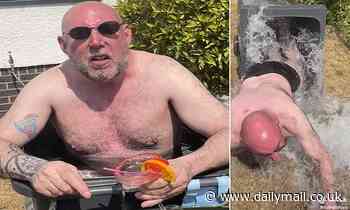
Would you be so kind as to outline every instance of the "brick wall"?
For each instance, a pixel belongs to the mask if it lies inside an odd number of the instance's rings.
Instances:
[[[8,110],[14,101],[16,97],[20,91],[23,87],[21,83],[16,80],[14,76],[12,76],[10,69],[6,68],[0,68],[0,117],[2,117]],[[26,84],[32,79],[44,71],[58,64],[53,64],[51,65],[43,65],[37,66],[21,67],[15,68],[15,72],[17,76],[18,77]]]

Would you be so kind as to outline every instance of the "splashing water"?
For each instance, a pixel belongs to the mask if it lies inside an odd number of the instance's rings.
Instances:
[[[327,97],[323,97],[321,103],[320,109],[308,114],[308,118],[316,131],[319,135],[323,144],[332,156],[334,163],[336,168],[350,168],[350,132],[349,128],[350,116],[350,101],[341,102],[335,98]]]
[[[280,18],[270,18],[263,15],[264,11],[269,5],[260,6],[258,12],[249,16],[247,28],[245,32],[244,42],[246,47],[246,57],[248,66],[257,63],[261,63],[268,60],[276,60],[284,62],[290,65],[297,70],[302,81],[301,87],[295,93],[295,102],[302,107],[312,107],[310,103],[314,103],[318,101],[319,97],[323,95],[323,60],[322,43],[320,40],[320,33],[312,31],[306,28],[294,28],[299,33],[292,35],[291,33],[289,25],[292,18],[288,18],[284,17]]]
[[[343,169],[350,168],[350,132],[349,128],[350,116],[350,100],[345,101],[341,101],[336,98],[328,96],[323,96],[319,103],[314,105],[313,110],[310,112],[306,113],[307,117],[312,125],[317,134],[319,135],[322,143],[326,148],[331,155],[334,162],[335,168],[339,168]],[[294,143],[298,141],[293,139],[287,149],[282,152],[290,159],[292,160],[296,160],[299,158],[297,156],[303,152],[302,148],[296,143]]]
[[[275,4],[279,4],[284,3],[282,4],[287,4],[289,3],[283,0],[272,0],[274,1],[268,0],[244,0],[241,2],[245,5],[267,5],[272,3]]]
[[[350,141],[349,143],[350,135],[349,125],[350,119],[350,100],[342,101],[333,97],[326,96],[325,95],[317,106],[315,106],[313,111],[306,114],[313,127],[320,137],[322,143],[331,156],[333,164],[333,170],[335,178],[335,189],[343,194],[345,199],[350,199],[350,189],[348,185],[350,180],[349,170],[350,172]],[[296,163],[293,174],[294,183],[298,186],[298,190],[311,191],[316,192],[322,190],[320,180],[319,174],[316,174],[318,170],[312,162],[310,158],[306,155],[296,139],[290,139],[290,140],[286,148],[281,152],[289,159]],[[275,172],[279,170],[270,166],[268,170]]]
[[[338,190],[344,191],[349,199],[349,191],[346,180],[350,180],[349,172],[350,168],[350,132],[349,128],[350,116],[350,100],[345,101],[327,96],[323,94],[323,54],[322,50],[323,44],[321,40],[319,32],[312,31],[306,28],[298,27],[286,34],[289,39],[281,39],[280,34],[283,30],[278,29],[278,25],[273,26],[274,22],[278,22],[278,18],[270,18],[263,15],[263,11],[270,5],[265,5],[260,7],[257,13],[251,14],[248,18],[248,23],[243,42],[246,48],[246,58],[248,66],[257,63],[261,63],[270,59],[277,53],[282,53],[280,60],[287,63],[292,57],[284,55],[295,55],[293,63],[299,65],[301,71],[299,73],[302,80],[302,85],[297,91],[294,98],[296,103],[303,109],[313,127],[320,137],[322,143],[326,148],[332,157],[334,163],[336,180],[339,180],[338,186]],[[314,166],[310,158],[305,155],[303,150],[297,140],[292,140],[282,152],[292,162],[296,163],[294,169],[292,182],[297,184],[297,189],[302,190],[315,192],[320,190],[319,176],[315,175]],[[278,164],[277,167],[269,161],[263,173],[272,174],[278,173],[283,174],[291,169],[281,166],[289,161]],[[286,44],[278,40],[289,40],[290,43],[294,43],[298,52],[288,53],[292,44]],[[263,2],[253,1],[245,1],[245,4],[256,4],[260,6]],[[269,177],[272,183],[277,178],[264,174],[264,178]],[[287,23],[294,20],[291,18],[285,18]]]
[[[303,58],[301,59],[302,63],[303,73],[302,77],[304,78],[303,82],[303,86],[297,91],[295,99],[297,103],[303,107],[312,107],[312,102],[318,102],[323,95],[323,57],[322,44],[319,38],[320,37],[319,33],[312,32],[304,28],[301,28],[297,36],[293,37]]]
[[[302,70],[301,78],[304,78],[303,85],[295,94],[295,102],[307,113],[310,120],[314,127],[321,137],[322,141],[335,157],[338,167],[350,166],[350,152],[350,144],[347,139],[350,137],[350,130],[346,128],[350,121],[350,103],[343,104],[333,98],[323,95],[323,61],[322,42],[320,42],[320,34],[309,30],[305,28],[299,28],[297,34],[290,37],[290,42],[295,42],[299,51],[297,56],[303,57],[299,61],[301,62]],[[272,19],[263,16],[263,10],[266,8],[262,6],[258,13],[249,17],[249,24],[247,30],[247,60],[251,63],[259,63],[263,62],[271,57],[271,52],[281,48],[283,52],[288,50],[286,45],[277,41],[277,36],[275,31],[266,23]]]
[[[271,49],[279,47],[279,43],[276,40],[276,35],[272,28],[266,25],[267,18],[263,16],[263,12],[265,7],[261,7],[258,13],[249,17],[248,25],[244,42],[246,43],[246,47],[247,59],[250,64],[258,63],[262,63],[265,59]]]

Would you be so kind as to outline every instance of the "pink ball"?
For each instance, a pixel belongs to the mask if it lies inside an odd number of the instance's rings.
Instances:
[[[242,142],[251,152],[262,155],[269,155],[274,153],[278,149],[283,137],[282,136],[280,128],[278,124],[278,121],[273,119],[269,114],[263,111],[255,111],[246,116],[247,117],[243,120],[241,134]]]

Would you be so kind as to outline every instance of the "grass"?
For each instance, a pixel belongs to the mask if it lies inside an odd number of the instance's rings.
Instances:
[[[11,184],[9,180],[10,179],[1,179],[0,177],[0,210],[4,209],[5,210],[19,210],[23,209],[24,204],[24,200],[25,200],[23,196],[21,196],[13,191],[12,188]]]

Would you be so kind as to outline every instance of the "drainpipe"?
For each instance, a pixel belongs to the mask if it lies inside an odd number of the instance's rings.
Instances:
[[[9,57],[8,64],[9,62],[10,68],[10,73],[15,79],[17,81],[24,87],[25,85],[21,80],[16,74],[15,71],[15,67],[14,60],[12,56],[11,51],[8,51]]]

